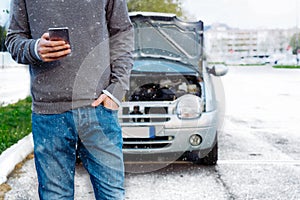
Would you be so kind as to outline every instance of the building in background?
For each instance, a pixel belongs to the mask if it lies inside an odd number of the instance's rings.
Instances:
[[[224,24],[214,24],[206,28],[205,33],[205,49],[208,62],[222,62],[232,64],[262,64],[272,62],[283,59],[287,57],[295,57],[292,53],[292,49],[289,45],[292,37],[297,31],[297,29],[245,29],[231,28]]]

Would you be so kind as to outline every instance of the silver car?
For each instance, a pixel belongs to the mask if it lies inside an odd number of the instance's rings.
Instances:
[[[123,101],[119,113],[119,119],[123,133],[123,149],[125,159],[139,161],[145,159],[164,161],[174,161],[184,155],[193,162],[209,165],[215,165],[218,158],[217,126],[218,122],[218,113],[215,94],[210,75],[220,76],[226,74],[227,70],[226,66],[219,66],[207,67],[203,58],[203,25],[202,21],[192,22],[186,22],[182,21],[172,14],[152,13],[129,13],[135,29],[135,49],[133,53],[135,60],[130,79],[130,88]]]

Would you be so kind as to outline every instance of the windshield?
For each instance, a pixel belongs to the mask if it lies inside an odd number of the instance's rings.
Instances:
[[[180,21],[175,17],[168,17],[146,16],[136,15],[138,16],[132,16],[131,19],[134,25],[135,29],[135,50],[134,55],[137,57],[163,57],[169,59],[176,60],[193,65],[197,65],[202,55],[202,31],[203,27],[202,22],[193,22],[189,23]]]

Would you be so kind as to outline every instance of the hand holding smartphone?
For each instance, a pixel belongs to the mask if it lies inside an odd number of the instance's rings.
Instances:
[[[63,27],[59,28],[49,28],[47,33],[45,33],[42,35],[40,40],[37,45],[37,51],[39,56],[42,61],[47,62],[55,61],[72,54],[72,52],[70,46],[70,42],[68,28],[66,27]]]
[[[60,27],[58,28],[50,28],[48,29],[50,40],[55,41],[59,40],[63,40],[68,44],[70,44],[69,34],[68,27]]]

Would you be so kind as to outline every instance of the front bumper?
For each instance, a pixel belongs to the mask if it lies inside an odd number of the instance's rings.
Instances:
[[[189,120],[181,120],[174,116],[167,122],[162,123],[141,123],[121,124],[123,131],[123,151],[125,156],[132,155],[151,155],[172,153],[181,155],[186,152],[191,151],[200,151],[200,157],[204,157],[213,147],[217,140],[217,111],[203,113],[199,119]],[[201,143],[198,145],[192,145],[190,141],[190,136],[197,135],[201,137]]]
[[[192,128],[170,129],[165,129],[161,130],[160,134],[156,135],[151,138],[124,138],[123,145],[123,150],[124,154],[152,154],[175,153],[183,153],[189,151],[193,151],[198,150],[203,151],[203,155],[207,155],[207,154],[216,142],[217,138],[217,134],[216,127],[208,127],[204,128]],[[201,143],[195,146],[191,145],[189,140],[192,135],[199,135],[201,138]],[[131,129],[129,128],[127,131]]]
[[[153,155],[154,156],[160,154],[176,154],[181,155],[186,152],[191,151],[200,151],[199,158],[206,156],[209,151],[213,148],[217,140],[217,135],[218,113],[216,109],[210,112],[203,112],[199,118],[195,119],[180,119],[171,111],[175,109],[175,104],[168,102],[151,102],[151,104],[144,102],[139,102],[140,107],[152,106],[156,108],[159,106],[164,108],[165,113],[148,116],[157,117],[162,121],[153,121],[147,122],[142,120],[140,121],[129,119],[135,116],[123,114],[124,112],[119,113],[119,118],[123,133],[123,150],[125,158],[129,156],[134,157],[140,156],[145,157]],[[197,135],[201,137],[201,143],[198,145],[192,145],[190,141],[190,136]],[[147,115],[142,115],[141,117],[146,117]]]

